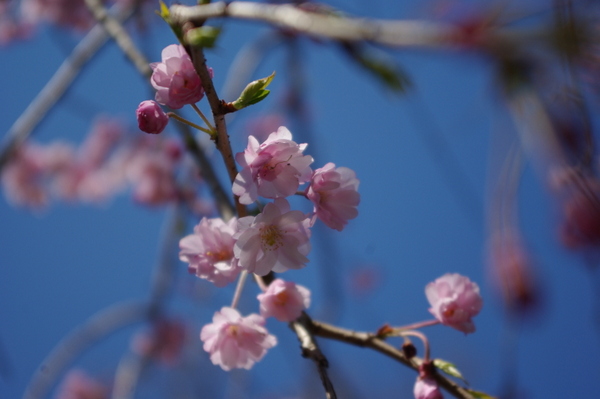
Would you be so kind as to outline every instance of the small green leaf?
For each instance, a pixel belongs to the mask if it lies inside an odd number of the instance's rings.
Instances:
[[[188,30],[185,34],[185,39],[186,43],[194,46],[198,46],[208,48],[214,47],[214,45],[221,32],[221,29],[209,26],[200,27]]]
[[[169,9],[165,3],[162,0],[159,2],[160,6],[160,10],[159,15],[167,22],[169,22],[170,14],[170,13]]]
[[[467,393],[468,392],[477,399],[497,399],[497,398],[480,391],[476,391],[471,389],[466,389]]]
[[[433,362],[434,366],[443,372],[448,375],[459,379],[468,384],[468,383],[464,378],[460,372],[456,367],[455,365],[447,361],[440,359],[434,359]]]
[[[271,82],[275,76],[275,72],[267,77],[254,81],[248,84],[241,94],[238,99],[231,103],[234,108],[238,110],[259,102],[263,100],[271,91],[265,89]]]

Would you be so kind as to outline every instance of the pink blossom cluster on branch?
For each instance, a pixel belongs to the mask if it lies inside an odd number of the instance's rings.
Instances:
[[[47,205],[52,196],[68,201],[80,201],[88,203],[101,203],[127,188],[131,188],[135,201],[148,205],[158,205],[183,198],[194,201],[195,196],[194,192],[179,188],[176,183],[175,173],[182,159],[182,152],[179,144],[173,140],[150,137],[129,137],[124,127],[115,120],[102,119],[95,124],[84,142],[78,147],[62,142],[45,145],[27,142],[20,146],[2,171],[1,181],[7,199],[15,205],[39,208]]]

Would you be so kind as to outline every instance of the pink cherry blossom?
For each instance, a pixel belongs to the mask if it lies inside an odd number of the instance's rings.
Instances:
[[[241,270],[238,266],[238,261],[234,256],[233,249],[235,242],[233,236],[236,230],[237,219],[233,218],[227,223],[219,218],[211,219],[203,218],[198,225],[194,227],[194,233],[181,239],[179,245],[181,250],[179,254],[181,260],[189,263],[188,271],[213,283],[218,287],[222,287],[235,280]]]
[[[443,399],[443,396],[436,382],[433,378],[429,377],[421,378],[423,377],[419,376],[416,381],[414,388],[414,393],[415,399]]]
[[[161,318],[154,322],[151,331],[146,331],[135,336],[132,343],[132,349],[140,355],[147,357],[153,357],[167,365],[171,366],[176,364],[182,351],[183,346],[186,338],[186,325],[181,321]]]
[[[147,100],[140,103],[136,111],[136,115],[139,129],[144,132],[151,134],[158,134],[162,132],[168,123],[169,119],[168,115],[163,110],[155,101]]]
[[[84,0],[23,0],[21,3],[21,14],[25,22],[31,24],[37,24],[43,21],[49,22],[58,25],[73,28],[80,31],[83,31],[90,28],[95,21]]]
[[[281,127],[275,132],[270,134],[266,141],[260,144],[253,135],[248,137],[248,145],[245,151],[236,155],[237,162],[242,166],[242,170],[237,175],[232,188],[234,194],[239,196],[241,204],[249,204],[253,202],[260,196],[267,198],[278,198],[293,195],[297,190],[300,184],[309,181],[312,173],[309,166],[313,161],[313,157],[302,154],[308,144],[298,144],[292,140],[292,135],[287,128]]]
[[[78,370],[72,370],[67,374],[59,388],[55,397],[57,399],[108,399],[109,393],[107,387],[88,376],[85,372]]]
[[[351,169],[343,167],[336,168],[334,163],[328,163],[322,168],[316,170],[313,174],[311,183],[306,193],[308,199],[313,202],[315,215],[329,227],[337,230],[342,231],[348,220],[353,219],[358,215],[357,207],[360,201],[360,196],[358,190],[359,181],[356,177],[355,173]]]
[[[275,336],[269,334],[264,325],[265,319],[257,314],[251,314],[243,318],[237,310],[229,307],[224,307],[213,316],[213,322],[204,326],[201,331],[200,338],[204,343],[203,349],[209,353],[212,363],[220,366],[226,371],[236,368],[249,369],[265,355],[266,351],[278,344]]]
[[[428,310],[443,324],[454,328],[465,333],[471,333],[476,330],[471,318],[479,313],[483,304],[478,285],[472,282],[466,277],[456,274],[445,274],[445,275],[428,284],[425,289],[426,296],[432,307]]]
[[[37,208],[45,206],[48,202],[49,198],[48,191],[45,185],[45,180],[47,176],[44,159],[47,158],[45,148],[37,144],[26,142],[19,147],[13,154],[10,160],[3,169],[1,177],[3,188],[7,199],[14,205],[25,206],[33,208]]]
[[[149,64],[153,71],[151,78],[151,84],[157,90],[155,98],[158,103],[162,104],[174,109],[178,109],[187,104],[193,104],[199,101],[204,95],[204,91],[199,77],[195,70],[192,62],[184,47],[178,44],[173,44],[164,48],[162,52],[162,62]]]
[[[260,303],[260,312],[263,317],[275,317],[278,321],[290,322],[298,318],[301,314],[303,310],[307,309],[310,305],[310,291],[306,288],[291,282],[287,282],[281,279],[275,279],[268,287],[267,291],[256,296]]]
[[[271,271],[282,272],[291,269],[303,268],[308,261],[306,257],[310,250],[310,219],[300,211],[291,211],[287,200],[279,198],[265,206],[264,211],[255,217],[249,216],[238,219],[238,232],[234,236],[237,240],[234,249],[234,256],[239,259],[239,265],[248,271],[263,276]]]

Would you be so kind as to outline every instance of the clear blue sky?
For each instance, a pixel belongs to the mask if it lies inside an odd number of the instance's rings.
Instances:
[[[495,84],[491,62],[467,52],[397,51],[389,53],[409,74],[414,86],[408,94],[398,96],[356,66],[334,45],[301,39],[299,48],[305,81],[309,134],[297,122],[289,126],[298,142],[306,142],[318,168],[328,162],[354,169],[361,182],[359,216],[341,233],[316,229],[309,266],[283,276],[308,286],[314,294],[311,316],[348,328],[373,331],[385,323],[400,325],[430,318],[423,286],[446,272],[462,273],[480,284],[485,306],[475,320],[477,332],[468,336],[440,325],[426,329],[434,356],[455,362],[474,388],[499,395],[509,366],[515,368],[517,388],[523,398],[591,397],[600,390],[600,339],[597,273],[587,268],[581,257],[562,249],[556,235],[556,204],[530,164],[526,166],[519,197],[523,233],[534,254],[543,296],[542,307],[517,331],[510,328],[485,269],[487,179],[497,153],[490,137],[508,140],[516,134]],[[19,398],[34,371],[59,340],[93,314],[119,301],[146,298],[169,211],[136,205],[126,193],[103,207],[55,202],[46,210],[34,213],[0,202],[0,339],[3,362],[9,362],[9,374],[0,378],[0,398]],[[300,357],[296,338],[286,326],[270,320],[268,326],[281,343],[250,371],[227,373],[209,363],[207,355],[199,348],[198,332],[217,309],[230,303],[233,287],[220,290],[187,274],[185,264],[176,260],[178,281],[168,309],[189,321],[190,343],[185,365],[173,371],[155,366],[141,383],[140,397],[182,397],[188,391],[200,398],[319,398],[323,391],[310,362]],[[76,143],[83,139],[96,113],[120,116],[135,129],[135,106],[154,95],[113,43],[102,49],[36,131],[33,139],[45,143],[61,138]],[[6,132],[77,42],[78,36],[56,28],[41,28],[32,39],[0,49],[0,75],[4,77],[0,132]],[[415,373],[368,350],[319,339],[331,365],[331,376],[341,398],[411,397]],[[252,79],[277,71],[271,95],[261,104],[242,111],[229,126],[235,152],[245,148],[247,120],[279,110],[288,90],[287,49],[279,46],[262,62]],[[216,88],[223,87],[228,70],[240,48],[268,31],[263,25],[228,20],[216,48],[207,52],[208,64],[214,69]],[[144,326],[139,323],[81,355],[76,365],[108,382],[133,333]],[[430,16],[430,9],[419,2],[378,1],[329,2],[347,13],[380,18],[412,18]],[[161,48],[176,41],[155,16],[147,31],[133,36],[152,61],[159,61]],[[374,288],[363,295],[352,291],[352,278],[371,270],[377,279]],[[248,285],[241,308],[248,312],[256,311],[256,286]],[[213,156],[214,163],[224,177],[219,156]],[[298,201],[296,205],[309,210],[309,205]],[[188,230],[198,220],[188,220]],[[209,112],[205,101],[200,108]]]

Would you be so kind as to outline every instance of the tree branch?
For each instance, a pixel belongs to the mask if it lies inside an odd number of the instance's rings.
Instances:
[[[343,342],[357,346],[369,348],[381,353],[417,371],[422,359],[415,357],[408,359],[403,352],[379,338],[374,333],[360,332],[345,329],[327,324],[319,321],[310,320],[309,329],[314,335]],[[433,376],[439,385],[456,398],[467,399],[475,399],[468,391],[449,379],[436,372]]]

